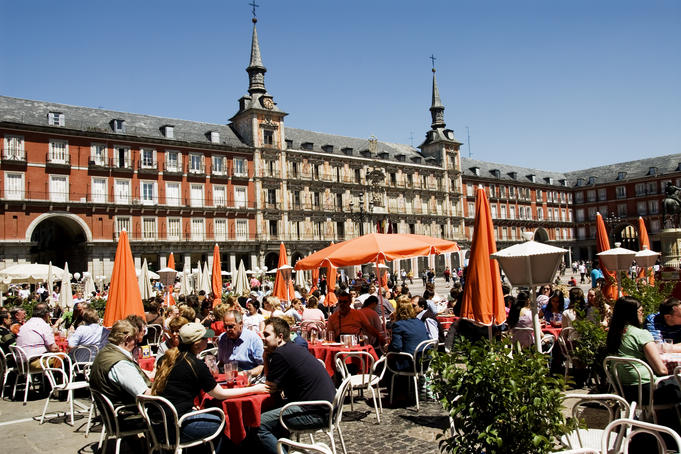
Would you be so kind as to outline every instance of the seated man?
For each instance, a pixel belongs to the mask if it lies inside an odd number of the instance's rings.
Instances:
[[[288,402],[323,400],[333,403],[335,395],[335,387],[324,366],[306,349],[289,341],[290,335],[289,325],[283,319],[272,317],[265,321],[264,339],[267,365],[266,383],[271,393],[284,392]],[[277,453],[277,439],[289,435],[279,422],[281,407],[261,414],[261,424],[258,430],[258,434],[264,453]],[[290,407],[284,417],[288,427],[323,427],[328,420],[328,408],[314,409],[310,407]]]
[[[137,327],[127,320],[118,320],[113,326],[109,334],[109,343],[99,351],[92,365],[90,377],[90,386],[108,397],[115,406],[135,404],[136,395],[149,394],[151,382],[138,364],[134,362],[131,354],[137,343],[138,333]]]
[[[16,345],[22,348],[28,357],[35,357],[31,361],[30,366],[32,370],[41,370],[39,355],[51,352],[58,352],[59,349],[55,342],[53,331],[49,324],[50,316],[49,306],[43,303],[39,303],[34,308],[32,317],[22,325],[18,333],[16,341]]]
[[[674,344],[680,344],[673,347],[673,351],[677,351],[681,352],[681,324],[681,301],[674,297],[669,297],[660,304],[658,313],[649,315],[646,319],[645,323],[645,327],[652,335],[656,342],[661,342],[665,339],[673,339]]]
[[[263,369],[263,343],[257,333],[253,331],[243,329],[243,320],[241,312],[237,311],[228,311],[224,317],[224,327],[225,331],[218,339],[218,363],[225,364],[230,361],[237,361],[239,369],[248,371],[249,375],[254,376],[260,375]]]
[[[344,293],[338,296],[338,309],[329,317],[327,325],[327,331],[333,332],[336,339],[339,339],[341,334],[351,334],[356,335],[360,334],[362,330],[368,334],[375,337],[381,345],[385,344],[385,336],[370,324],[366,317],[360,310],[351,309],[352,299],[348,293]]]

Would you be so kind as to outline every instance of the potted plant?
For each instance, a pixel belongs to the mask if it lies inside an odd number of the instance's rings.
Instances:
[[[563,377],[551,376],[546,356],[530,348],[522,350],[513,347],[509,341],[484,341],[473,344],[465,340],[456,343],[451,353],[437,353],[433,355],[430,371],[431,388],[449,414],[455,429],[440,436],[440,448],[442,452],[461,453],[511,454],[545,453],[553,451],[557,439],[574,429],[576,422],[566,422],[561,411],[563,399]]]

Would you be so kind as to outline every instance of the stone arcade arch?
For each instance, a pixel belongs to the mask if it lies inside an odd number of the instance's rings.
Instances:
[[[37,217],[29,226],[25,237],[30,243],[29,257],[32,262],[43,263],[51,263],[62,268],[67,261],[71,272],[82,272],[88,270],[88,242],[92,241],[92,234],[86,223],[79,217],[70,213],[47,213]]]
[[[549,241],[549,237],[548,233],[545,229],[540,227],[535,230],[534,237],[534,241],[545,243]]]

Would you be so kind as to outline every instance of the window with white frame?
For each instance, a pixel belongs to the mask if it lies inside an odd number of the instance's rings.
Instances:
[[[603,201],[607,199],[607,193],[606,188],[599,188],[598,191],[598,199],[599,201]]]
[[[500,218],[502,219],[506,219],[507,213],[506,214],[507,209],[505,204],[502,204],[500,207]]]
[[[167,221],[167,240],[178,241],[182,239],[182,229],[181,218],[173,217],[168,217],[166,223]]]
[[[536,209],[537,215],[537,220],[543,220],[543,207],[539,205]]]
[[[189,156],[189,167],[188,171],[191,173],[204,173],[203,159],[203,155],[195,153],[191,153]]]
[[[552,212],[551,208],[547,208],[547,220],[553,220],[553,210]]]
[[[659,211],[659,201],[657,200],[649,200],[648,203],[648,210],[649,214],[657,214]]]
[[[52,126],[65,126],[65,116],[63,113],[57,112],[49,112],[48,117],[48,124]]]
[[[142,180],[140,183],[140,191],[141,203],[145,205],[153,205],[157,204],[157,182],[153,181]]]
[[[509,218],[511,219],[515,219],[516,217],[516,215],[515,206],[510,206],[509,209]]]
[[[556,208],[554,208],[553,211],[554,216],[554,220],[557,221],[559,220],[559,210]]]
[[[516,228],[514,227],[510,227],[510,235],[512,240],[515,240],[517,235]]]
[[[617,186],[616,189],[616,198],[621,199],[626,198],[626,186]]]
[[[6,172],[5,175],[4,187],[5,191],[4,198],[8,200],[20,200],[24,199],[25,183],[25,178],[23,173],[14,173]]]
[[[23,136],[13,135],[4,135],[5,142],[4,146],[3,159],[10,160],[23,160],[25,155],[24,152],[24,140]]]
[[[182,172],[182,162],[181,155],[179,151],[169,150],[165,150],[165,165],[164,170],[171,172]]]
[[[246,187],[240,186],[234,186],[234,204],[235,208],[246,208],[247,204],[247,198]]]
[[[194,240],[203,241],[205,237],[205,219],[201,218],[191,218],[191,239]]]
[[[115,203],[120,204],[131,204],[131,180],[116,179],[114,182],[114,199]]]
[[[65,164],[69,162],[68,147],[68,143],[66,140],[50,139],[49,144],[49,150],[48,161],[52,163],[56,163]]]
[[[646,213],[646,201],[638,201],[637,204],[637,214],[641,215],[645,215]]]
[[[248,220],[246,219],[236,219],[235,225],[236,227],[236,239],[239,240],[244,240],[248,239]]]
[[[233,163],[233,174],[236,176],[240,176],[242,177],[247,176],[247,164],[246,159],[242,158],[234,158]]]
[[[216,241],[227,241],[227,224],[226,219],[222,218],[220,219],[214,219],[214,233]]]
[[[204,184],[191,184],[190,189],[190,207],[202,207],[204,204]]]
[[[474,185],[469,183],[468,185],[467,183],[467,196],[472,197],[474,194]]]
[[[156,150],[148,148],[144,148],[140,150],[140,167],[146,169],[152,169],[156,168]]]
[[[130,216],[116,216],[115,221],[115,231],[117,239],[119,235],[125,229],[130,235],[132,228],[132,222]]]
[[[210,134],[210,139],[211,143],[220,143],[220,133],[216,131],[211,131]]]
[[[573,218],[573,211],[572,209],[568,209],[567,213],[568,217],[568,221],[571,222],[572,222]]]
[[[131,158],[131,152],[129,146],[119,145],[113,145],[113,163],[114,167],[120,168],[124,168],[128,169],[132,167]]]
[[[211,169],[212,174],[217,175],[222,175],[226,174],[225,161],[225,157],[223,156],[212,156],[212,171]]]
[[[490,206],[491,210],[491,215],[492,219],[496,219],[497,217],[497,209],[496,205],[492,205]]]
[[[467,217],[471,217],[470,218],[474,217],[475,211],[475,207],[474,202],[468,202],[467,207]]]
[[[142,217],[142,235],[143,239],[150,240],[155,240],[157,237],[157,221],[156,217]]]
[[[64,175],[50,175],[49,182],[50,196],[50,200],[54,202],[66,202],[69,197],[68,181],[68,177]]]
[[[166,205],[171,206],[179,206],[181,201],[180,182],[166,182],[165,201]]]
[[[107,178],[101,178],[93,177],[92,182],[91,201],[95,203],[107,203]]]
[[[213,206],[226,206],[226,186],[222,185],[213,185]]]
[[[105,166],[107,163],[107,148],[106,144],[100,143],[92,143],[91,146],[90,161],[96,165],[101,166]]]

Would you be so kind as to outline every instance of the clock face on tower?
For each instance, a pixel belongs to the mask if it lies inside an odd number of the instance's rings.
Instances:
[[[270,110],[274,108],[274,104],[272,100],[269,98],[265,98],[262,100],[262,104],[266,109]]]

